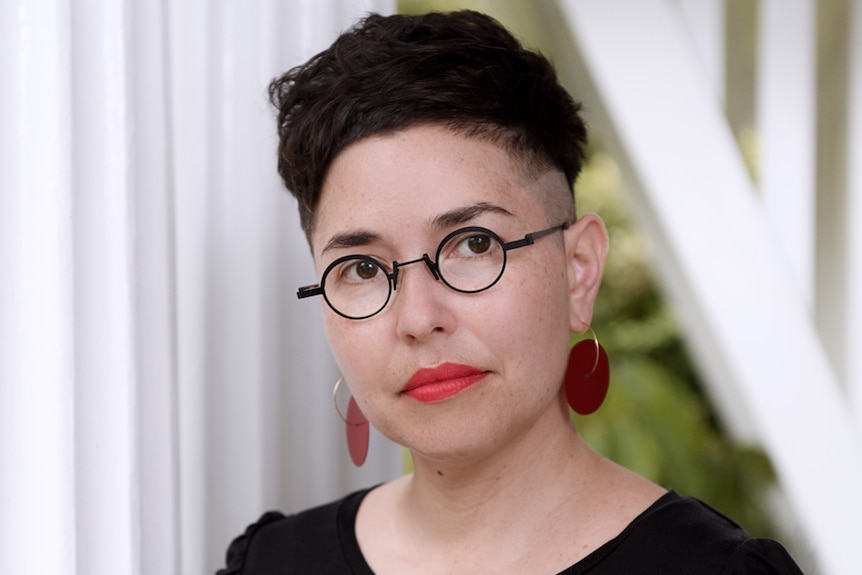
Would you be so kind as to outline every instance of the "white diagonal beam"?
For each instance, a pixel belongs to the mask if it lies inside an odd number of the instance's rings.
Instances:
[[[810,312],[813,308],[814,291],[815,209],[815,176],[816,142],[815,132],[816,54],[816,11],[813,0],[763,0],[759,5],[759,36],[756,119],[760,140],[759,185],[768,220],[778,239],[792,282]]]
[[[862,219],[862,2],[853,2],[850,6],[851,17],[850,34],[849,98],[848,122],[847,183],[847,207],[844,226],[847,231],[846,267],[847,271],[845,291],[848,299],[844,353],[848,391],[857,421],[862,421],[862,340],[862,227],[860,223]]]
[[[765,217],[718,103],[698,71],[680,24],[681,19],[669,3],[659,0],[559,0],[599,98],[600,114],[590,120],[617,148],[616,153],[635,183],[639,218],[657,244],[660,271],[688,331],[712,389],[731,389],[722,409],[742,409],[751,419],[758,438],[767,450],[825,573],[862,573],[862,556],[858,553],[855,520],[862,512],[858,486],[862,484],[862,441],[834,377],[799,292],[788,286],[777,240],[768,231]],[[728,405],[728,398],[738,397],[739,405]]]

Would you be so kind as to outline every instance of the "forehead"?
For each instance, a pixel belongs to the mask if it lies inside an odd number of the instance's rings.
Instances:
[[[333,161],[322,187],[311,244],[316,257],[330,236],[355,229],[372,232],[380,236],[399,233],[403,236],[405,230],[420,232],[429,227],[438,215],[471,205],[488,204],[502,208],[519,218],[531,221],[541,214],[549,183],[546,176],[531,177],[509,153],[494,143],[458,134],[438,126],[416,126],[390,135],[367,138],[345,148]]]

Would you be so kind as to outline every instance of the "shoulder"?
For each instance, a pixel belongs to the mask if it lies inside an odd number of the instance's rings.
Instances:
[[[723,571],[723,575],[802,575],[801,570],[781,544],[775,541],[767,539],[749,539],[737,548],[727,563]]]
[[[771,540],[753,539],[736,523],[708,505],[694,498],[683,497],[671,491],[662,497],[627,527],[619,536],[597,551],[594,562],[603,566],[594,572],[691,573],[722,575],[741,574],[800,574],[799,569],[781,545]]]
[[[309,509],[300,513],[288,515],[275,511],[266,512],[229,545],[226,555],[226,567],[218,571],[215,575],[264,575],[279,573],[338,573],[347,571],[349,544],[345,550],[345,536],[349,541],[353,536],[353,526],[358,505],[369,490],[361,490],[331,503]],[[302,571],[295,568],[301,565]]]

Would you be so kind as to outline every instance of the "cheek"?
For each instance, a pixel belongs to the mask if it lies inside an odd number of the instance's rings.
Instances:
[[[350,358],[354,356],[359,352],[356,343],[361,343],[362,340],[351,335],[351,326],[345,322],[347,321],[324,309],[324,327],[330,349],[339,368],[343,376],[347,379],[350,371],[351,362]]]
[[[342,319],[338,317],[327,309],[323,309],[324,329],[329,346],[340,373],[345,379],[348,386],[352,389],[353,387],[346,371],[346,368],[349,364],[349,358],[352,351],[352,340],[349,336],[349,330]]]
[[[500,330],[510,338],[509,346],[518,352],[515,356],[527,361],[544,376],[561,373],[560,364],[565,364],[568,352],[570,334],[568,317],[569,311],[568,292],[563,274],[556,270],[538,274],[532,281],[520,283],[514,298],[517,303],[511,305],[508,314],[501,318]]]
[[[390,359],[384,353],[390,346],[380,343],[383,341],[381,333],[375,329],[372,320],[353,321],[341,318],[332,313],[325,312],[324,325],[330,348],[341,375],[345,378],[345,382],[361,403],[373,390],[369,389],[371,382],[378,381],[388,367]]]
[[[513,282],[511,299],[516,303],[515,308],[521,311],[520,320],[523,325],[531,325],[537,330],[560,329],[564,332],[568,333],[568,322],[567,315],[569,307],[568,286],[565,274],[558,266],[551,268],[537,266],[532,269],[532,274],[526,277],[513,278]]]

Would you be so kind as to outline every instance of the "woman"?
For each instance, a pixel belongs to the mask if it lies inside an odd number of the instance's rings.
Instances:
[[[494,19],[472,12],[418,16],[369,16],[314,59],[274,81],[269,92],[279,112],[279,172],[297,200],[320,282],[299,289],[299,297],[322,296],[327,337],[352,398],[346,414],[353,460],[361,464],[367,444],[367,421],[412,453],[414,473],[298,515],[267,514],[231,545],[226,573],[442,573],[800,573],[779,543],[749,538],[741,528],[698,501],[672,493],[600,457],[585,444],[571,423],[569,405],[585,413],[597,408],[607,387],[607,359],[596,340],[588,339],[569,353],[570,332],[587,333],[608,246],[604,226],[595,214],[576,218],[571,190],[584,158],[586,131],[577,105],[559,84],[547,59],[523,49]]]

